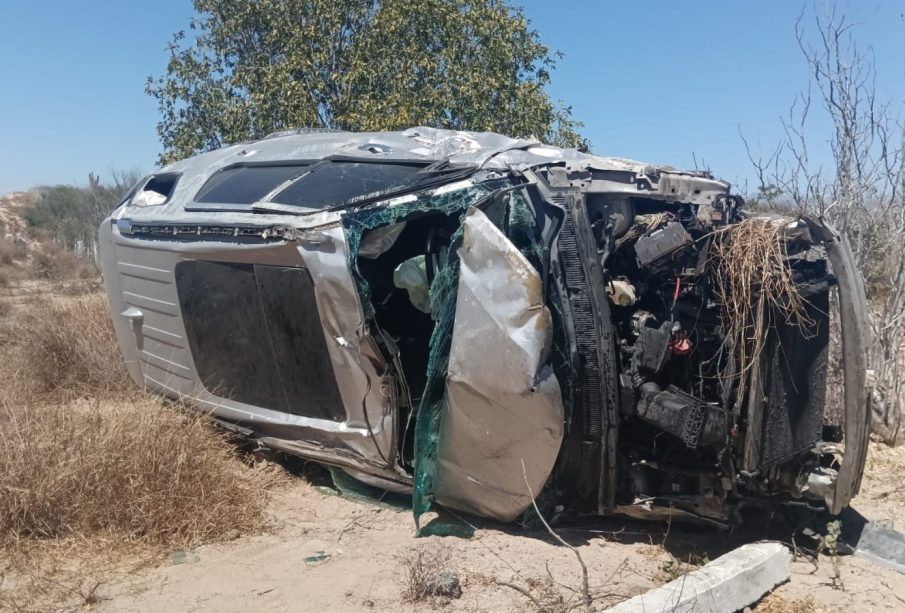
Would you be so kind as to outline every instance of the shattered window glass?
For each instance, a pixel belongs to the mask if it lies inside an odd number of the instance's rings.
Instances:
[[[423,165],[344,162],[321,165],[288,187],[273,198],[273,203],[310,208],[322,208],[342,204],[359,197],[379,193],[408,184],[421,169]]]
[[[259,201],[269,193],[283,183],[306,172],[308,168],[307,164],[281,165],[243,165],[227,167],[214,174],[202,187],[194,199],[198,203],[252,204]]]

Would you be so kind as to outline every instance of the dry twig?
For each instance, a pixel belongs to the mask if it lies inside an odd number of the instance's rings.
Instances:
[[[573,546],[560,537],[550,526],[538,508],[534,494],[528,481],[524,460],[522,458],[521,462],[523,471],[523,477],[527,488],[531,498],[532,505],[538,517],[553,538],[573,552],[582,570],[582,585],[581,589],[582,599],[585,609],[589,611],[593,600],[590,594],[589,585],[588,572],[587,567],[578,549]]]

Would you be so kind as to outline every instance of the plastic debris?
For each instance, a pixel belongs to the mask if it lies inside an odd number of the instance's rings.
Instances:
[[[328,486],[319,485],[314,488],[319,492],[324,495],[331,496],[339,496],[340,492],[337,490]]]
[[[322,550],[318,550],[312,555],[304,558],[305,563],[310,566],[315,566],[326,562],[330,560],[332,556],[328,553]]]
[[[635,288],[629,281],[624,278],[618,278],[611,281],[607,290],[607,295],[609,299],[613,304],[624,307],[630,306],[638,301]]]
[[[170,561],[173,565],[177,565],[194,563],[200,561],[200,556],[196,553],[192,551],[180,549],[177,549],[170,553],[169,557]]]

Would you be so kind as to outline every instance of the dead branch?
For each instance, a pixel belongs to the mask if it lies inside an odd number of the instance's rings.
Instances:
[[[539,612],[546,613],[550,610],[543,605],[540,601],[531,594],[530,591],[515,584],[495,579],[494,582],[501,586],[510,588],[518,592],[528,598],[535,606]]]
[[[590,594],[589,585],[588,572],[587,567],[578,549],[568,543],[557,534],[550,526],[540,511],[537,505],[534,494],[528,481],[524,460],[522,458],[521,463],[523,471],[523,477],[531,499],[532,505],[538,517],[552,537],[565,547],[569,549],[574,553],[582,571],[582,598],[586,610],[590,610],[591,605],[593,601]]]
[[[888,442],[895,443],[905,431],[905,378],[902,373],[905,366],[905,122],[900,111],[902,100],[883,100],[877,93],[874,51],[858,44],[859,25],[832,5],[823,12],[815,10],[811,18],[803,10],[795,23],[794,36],[811,78],[780,121],[786,138],[765,156],[755,154],[746,138],[741,138],[757,178],[757,198],[774,207],[817,213],[849,237],[857,265],[865,278],[870,307],[873,337],[868,362],[875,375],[873,430]],[[823,168],[810,156],[813,143],[822,146],[827,141],[832,158],[832,167]],[[811,119],[821,113],[831,126],[829,135],[814,135],[811,130]]]

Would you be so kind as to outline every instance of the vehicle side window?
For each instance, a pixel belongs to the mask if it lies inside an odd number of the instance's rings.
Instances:
[[[413,181],[417,173],[424,166],[417,164],[391,164],[367,162],[332,162],[313,168],[311,172],[293,183],[273,198],[273,202],[286,205],[317,209],[340,205],[361,197],[403,187]]]
[[[301,175],[309,169],[307,164],[293,164],[289,165],[246,165],[230,166],[219,171],[209,178],[196,195],[194,200],[199,203],[252,204],[259,201],[284,182]]]

